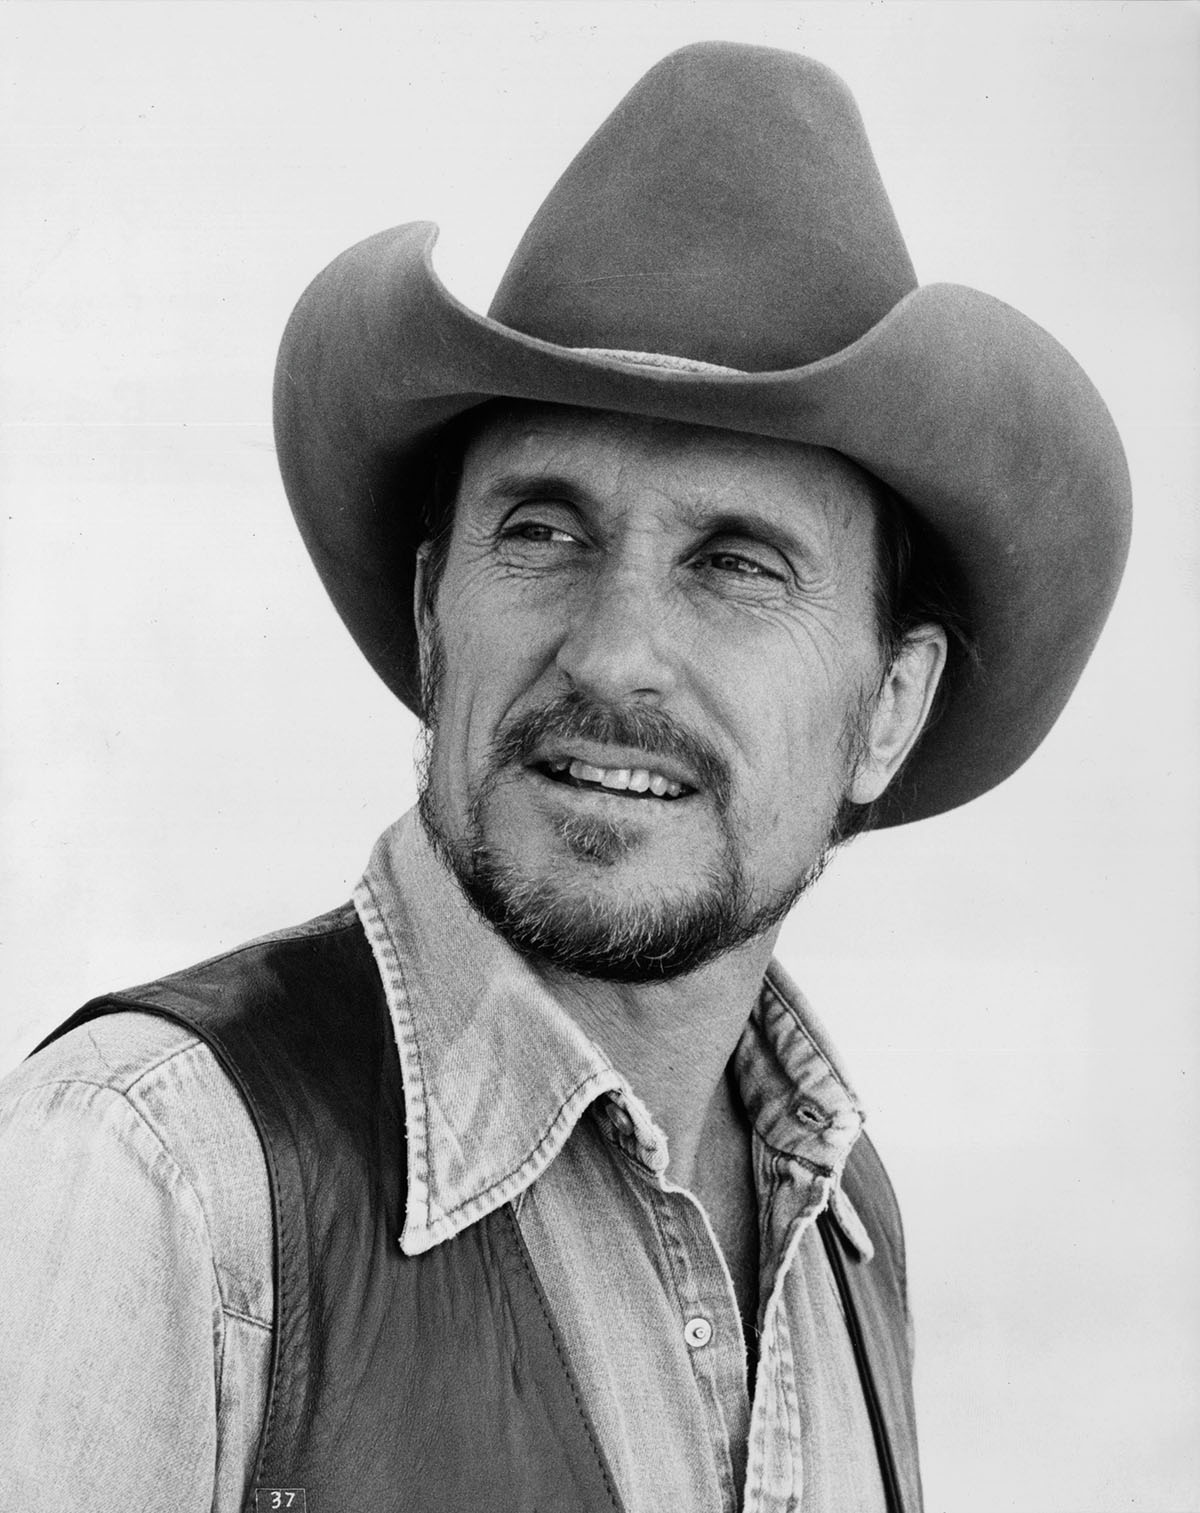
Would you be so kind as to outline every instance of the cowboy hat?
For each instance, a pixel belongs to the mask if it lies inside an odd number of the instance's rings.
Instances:
[[[523,237],[486,317],[467,309],[443,287],[430,262],[437,228],[416,221],[366,239],[337,258],[303,293],[283,337],[276,374],[275,425],[280,468],[295,517],[327,590],[365,655],[395,694],[415,708],[419,690],[411,589],[422,518],[419,459],[449,420],[496,397],[581,406],[782,438],[837,450],[889,485],[937,537],[960,574],[979,665],[956,672],[943,714],[874,810],[876,827],[923,818],[962,804],[1008,777],[1045,737],[1080,675],[1113,600],[1129,543],[1129,478],[1121,445],[1105,405],[1075,361],[1042,329],[994,297],[955,284],[918,285],[852,98],[839,78],[812,59],[764,48],[705,42],[669,55],[636,85],[563,173]]]

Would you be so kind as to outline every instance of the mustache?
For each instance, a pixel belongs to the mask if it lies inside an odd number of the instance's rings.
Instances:
[[[640,748],[649,758],[670,757],[694,774],[700,788],[713,798],[719,812],[727,813],[731,800],[732,775],[728,764],[710,742],[681,725],[676,719],[659,708],[643,705],[616,706],[601,703],[576,689],[537,710],[527,711],[503,725],[492,742],[491,763],[494,772],[513,764],[527,765],[546,739],[578,739]]]

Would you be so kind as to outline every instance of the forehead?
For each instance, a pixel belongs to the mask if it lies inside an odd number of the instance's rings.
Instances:
[[[690,512],[758,513],[828,535],[859,537],[872,550],[878,508],[874,483],[861,469],[838,453],[804,444],[664,420],[554,405],[504,402],[486,407],[466,446],[463,478],[468,493],[497,484],[549,477],[571,483],[606,505],[630,508],[640,499],[667,501]]]

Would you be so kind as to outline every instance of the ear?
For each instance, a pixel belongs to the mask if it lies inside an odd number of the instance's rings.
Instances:
[[[931,624],[919,626],[909,634],[887,673],[871,713],[864,748],[847,797],[857,804],[871,803],[882,794],[914,746],[928,718],[934,696],[945,667],[948,643],[943,627]]]

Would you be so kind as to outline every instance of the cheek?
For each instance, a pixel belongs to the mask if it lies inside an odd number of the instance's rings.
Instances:
[[[759,687],[767,690],[760,700],[740,700],[733,727],[741,731],[740,747],[745,805],[738,824],[753,831],[766,848],[794,853],[796,847],[822,841],[849,780],[843,734],[848,712],[857,696],[857,685],[846,679],[846,686],[831,687],[822,669],[798,671],[794,664],[777,666]]]
[[[474,770],[485,760],[497,728],[511,708],[531,689],[552,656],[537,624],[514,612],[511,602],[497,603],[486,581],[445,581],[438,595],[436,630],[442,657],[442,675],[438,711],[438,767]]]

